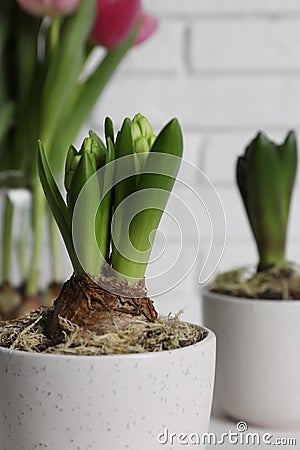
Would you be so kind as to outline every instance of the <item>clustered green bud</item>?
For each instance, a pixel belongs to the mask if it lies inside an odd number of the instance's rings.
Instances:
[[[88,154],[91,159],[94,163],[94,164],[96,168],[97,150],[97,146],[94,141],[90,138],[85,138],[81,147],[79,154],[82,155],[85,153]]]
[[[139,113],[134,116],[132,123],[132,135],[134,151],[136,153],[148,153],[151,149],[156,138],[156,136],[153,131],[153,129],[149,121],[142,115]]]
[[[74,146],[70,146],[66,160],[65,171],[65,186],[67,193],[67,204],[73,209],[79,193],[89,178],[100,168],[105,164],[106,152],[106,147],[99,137],[94,132],[90,132],[90,137],[84,139],[83,144],[78,152]]]
[[[98,142],[93,137],[85,138],[81,147],[79,153],[74,146],[70,146],[66,162],[65,171],[65,187],[68,193],[69,192],[74,178],[76,173],[79,170],[80,164],[84,164],[82,157],[84,154],[88,155],[89,160],[95,171],[102,167],[105,163],[105,154],[102,147],[98,145]],[[102,143],[103,147],[105,145]]]
[[[75,155],[73,159],[70,167],[68,171],[65,172],[65,187],[68,192],[70,189],[73,178],[78,166],[81,159],[81,155],[77,154],[79,155]]]

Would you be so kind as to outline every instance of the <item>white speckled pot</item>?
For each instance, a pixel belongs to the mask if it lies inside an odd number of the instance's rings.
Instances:
[[[0,424],[1,450],[31,450],[44,448],[54,450],[130,450],[180,449],[183,445],[175,441],[174,446],[162,436],[159,444],[158,436],[167,429],[169,433],[203,433],[208,431],[211,408],[215,361],[215,335],[209,331],[207,337],[199,343],[182,349],[155,353],[88,357],[78,356],[43,355],[0,349]]]
[[[300,301],[262,300],[240,298],[217,294],[204,289],[203,294],[203,313],[205,325],[210,327],[216,334],[218,340],[215,397],[216,404],[222,412],[234,418],[244,420],[249,423],[279,429],[300,429],[300,359],[299,355],[300,341]]]

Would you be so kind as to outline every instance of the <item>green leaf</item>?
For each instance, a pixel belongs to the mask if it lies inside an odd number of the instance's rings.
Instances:
[[[78,153],[76,149],[73,145],[70,145],[67,155],[66,161],[65,164],[65,172],[64,183],[66,191],[68,191],[68,177],[70,173],[72,164],[74,159],[74,157],[78,155]]]
[[[97,243],[100,251],[106,261],[109,261],[111,234],[111,226],[113,203],[113,194],[114,166],[113,162],[115,158],[115,148],[109,136],[106,144],[108,143],[106,164],[104,171],[104,179],[102,183],[101,182],[102,188],[101,196],[102,200],[98,208],[95,221],[95,231]]]
[[[137,198],[131,197],[133,203],[126,208],[128,212],[128,217],[123,217],[124,229],[128,226],[132,211],[140,211],[133,218],[130,224],[129,231],[129,235],[132,246],[140,252],[143,252],[143,262],[139,262],[139,258],[127,245],[126,241],[123,242],[120,235],[117,247],[120,249],[120,253],[113,247],[112,264],[115,270],[130,278],[139,279],[143,277],[146,269],[148,260],[151,252],[151,244],[148,237],[157,229],[164,210],[175,181],[180,165],[183,147],[182,133],[179,125],[178,120],[174,119],[168,123],[157,137],[154,143],[149,156],[146,161],[136,190],[143,194]],[[151,157],[151,154],[161,154],[161,157]]]
[[[20,10],[16,20],[18,31],[16,34],[16,70],[18,90],[18,102],[21,109],[22,113],[26,114],[26,107],[28,108],[29,95],[31,88],[37,88],[33,85],[33,81],[37,67],[38,36],[42,21],[42,19],[31,16]]]
[[[105,164],[107,150],[105,145],[101,138],[97,135],[94,131],[90,130],[89,133],[90,138],[95,142],[99,149],[98,154],[98,162],[100,159],[100,163],[98,168],[103,165]]]
[[[75,274],[79,275],[83,273],[83,271],[76,254],[74,247],[72,238],[71,219],[68,209],[57,186],[48,163],[44,149],[40,141],[38,142],[38,170],[41,183],[48,203],[56,221],[66,246]]]
[[[127,117],[123,122],[121,129],[118,134],[116,142],[116,153],[115,157],[118,159],[130,155],[134,155],[131,120]],[[131,176],[133,177],[128,177],[120,182],[115,186],[115,191],[114,208],[116,209],[121,202],[133,192],[135,191],[136,187],[136,176]],[[118,164],[116,166],[116,179],[122,179],[122,165]],[[128,164],[132,164],[132,173],[135,173],[134,159],[133,157],[131,162],[130,160]]]
[[[285,214],[285,218],[286,222],[288,221],[290,202],[293,189],[295,181],[297,169],[297,143],[295,134],[293,132],[289,132],[286,137],[285,141],[282,145],[278,146],[278,152],[280,160],[283,195]]]
[[[236,171],[236,179],[242,198],[245,207],[248,212],[247,199],[247,194],[246,179],[247,165],[245,156],[239,156],[237,160]]]
[[[0,67],[7,70],[0,70],[0,105],[7,101],[9,97],[8,87],[7,85],[8,65],[7,38],[9,30],[9,27],[12,22],[12,18],[11,18],[13,6],[11,0],[1,0],[0,5]]]
[[[9,139],[10,133],[9,133],[12,127],[16,109],[15,104],[11,101],[9,101],[0,106],[0,172],[4,173],[14,169],[16,163],[15,159],[17,159],[13,151],[11,139]],[[12,182],[6,177],[7,173],[1,179],[0,184],[3,186],[6,182],[8,186]]]
[[[263,266],[268,265],[273,263],[272,259],[277,259],[276,253],[279,253],[279,259],[283,259],[282,238],[285,233],[284,227],[282,185],[280,174],[281,170],[276,147],[273,143],[267,140],[264,135],[260,134],[257,138],[256,143],[251,153],[249,153],[248,160],[249,173],[248,178],[248,205],[252,220],[254,234],[258,240],[259,244],[259,251]]]
[[[11,101],[7,102],[1,106],[0,111],[0,147],[2,141],[5,137],[7,132],[11,125],[14,116],[15,110],[15,104]],[[0,156],[1,161],[4,155],[0,155]],[[2,166],[2,161],[0,164],[1,168]]]
[[[106,143],[108,147],[108,139],[109,137],[113,145],[114,143],[114,127],[113,122],[110,117],[106,117],[105,122],[105,126],[104,124],[106,142]]]
[[[76,13],[67,20],[60,44],[56,50],[53,57],[50,62],[48,71],[42,95],[42,127],[41,136],[48,150],[56,133],[57,127],[65,116],[66,111],[65,107],[77,83],[82,67],[85,54],[85,45],[94,21],[95,5],[95,0],[82,1]],[[65,148],[66,146],[60,146],[54,148]],[[68,141],[67,146],[71,144]],[[78,133],[79,126],[76,130]]]
[[[97,68],[87,80],[76,88],[76,92],[73,96],[66,104],[61,122],[56,134],[53,144],[51,148],[50,160],[53,167],[57,168],[61,168],[61,155],[57,149],[66,148],[74,141],[81,127],[95,105],[104,89],[126,54],[132,46],[135,40],[138,29],[137,26],[127,40],[114,50],[108,52]]]
[[[143,189],[150,187],[155,187],[159,189],[166,190],[170,192],[172,189],[179,169],[183,151],[183,141],[181,129],[177,119],[172,119],[162,130],[157,137],[151,149],[151,153],[157,153],[170,155],[176,158],[163,158],[162,161],[163,165],[158,168],[155,165],[155,160],[147,159],[144,167],[143,174],[141,175],[138,188]],[[165,173],[169,174],[169,176],[162,175]],[[154,174],[151,173],[153,170]]]
[[[81,159],[79,163],[76,171],[73,177],[70,189],[68,193],[68,206],[71,212],[72,213],[79,194],[82,189],[89,178],[96,172],[96,168],[94,160],[87,152],[83,152]]]
[[[267,267],[282,263],[285,257],[285,247],[287,226],[286,201],[286,194],[287,190],[282,175],[282,163],[279,154],[279,150],[275,144],[267,139],[262,133],[259,133],[246,149],[244,157],[238,159],[237,166],[237,180],[253,234],[256,242],[260,259],[258,270],[262,270]]]
[[[138,190],[145,192],[145,197],[151,194],[151,202],[157,205],[158,208],[141,211],[133,220],[131,224],[130,235],[132,242],[137,249],[143,251],[149,248],[149,235],[158,228],[159,223],[169,198],[169,194],[172,189],[180,166],[183,148],[183,143],[181,130],[177,120],[173,118],[165,127],[157,137],[151,150],[151,154],[159,153],[166,156],[166,158],[162,157],[157,160],[150,158],[147,159],[141,176],[139,180]],[[140,199],[140,207],[142,210],[145,200]],[[156,165],[159,160],[159,167]],[[146,191],[150,189],[149,194]]]
[[[2,254],[2,283],[9,282],[11,278],[11,270],[12,248],[13,248],[12,241],[13,220],[14,212],[14,205],[7,193],[4,200],[4,215],[3,219],[2,242],[3,247]]]
[[[100,194],[98,180],[96,174],[96,167],[93,159],[89,153],[83,152],[77,169],[74,175],[69,194],[69,202],[72,213],[73,225],[73,236],[76,252],[85,271],[93,275],[98,275],[100,270],[101,261],[97,246],[94,221],[99,203]]]

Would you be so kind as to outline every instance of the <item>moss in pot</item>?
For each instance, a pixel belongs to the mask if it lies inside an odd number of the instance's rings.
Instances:
[[[240,268],[218,275],[214,281],[203,290],[202,297],[204,324],[216,333],[218,344],[215,396],[216,407],[224,414],[238,420],[243,420],[248,423],[278,430],[300,429],[299,383],[300,371],[299,351],[300,331],[298,320],[300,309],[300,277],[297,265],[286,260],[286,242],[290,203],[295,180],[297,164],[297,145],[294,133],[290,132],[281,146],[277,145],[269,140],[264,134],[259,133],[246,149],[245,154],[237,159],[237,182],[256,244],[259,256],[259,262],[256,269]]]

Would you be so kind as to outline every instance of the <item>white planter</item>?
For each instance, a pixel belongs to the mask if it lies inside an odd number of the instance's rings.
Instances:
[[[260,300],[240,298],[217,294],[204,289],[203,294],[203,312],[204,324],[215,332],[218,340],[215,397],[216,404],[223,413],[237,419],[242,419],[249,423],[279,429],[300,429],[300,301]]]
[[[153,353],[88,357],[88,356],[43,355],[0,349],[0,424],[1,450],[30,450],[46,448],[52,450],[127,450],[181,449],[183,445],[176,441],[174,445],[159,443],[158,436],[167,429],[169,433],[203,433],[208,431],[212,397],[215,361],[215,335],[208,330],[208,336],[202,341],[194,345],[176,350]],[[161,443],[166,439],[161,436]]]

